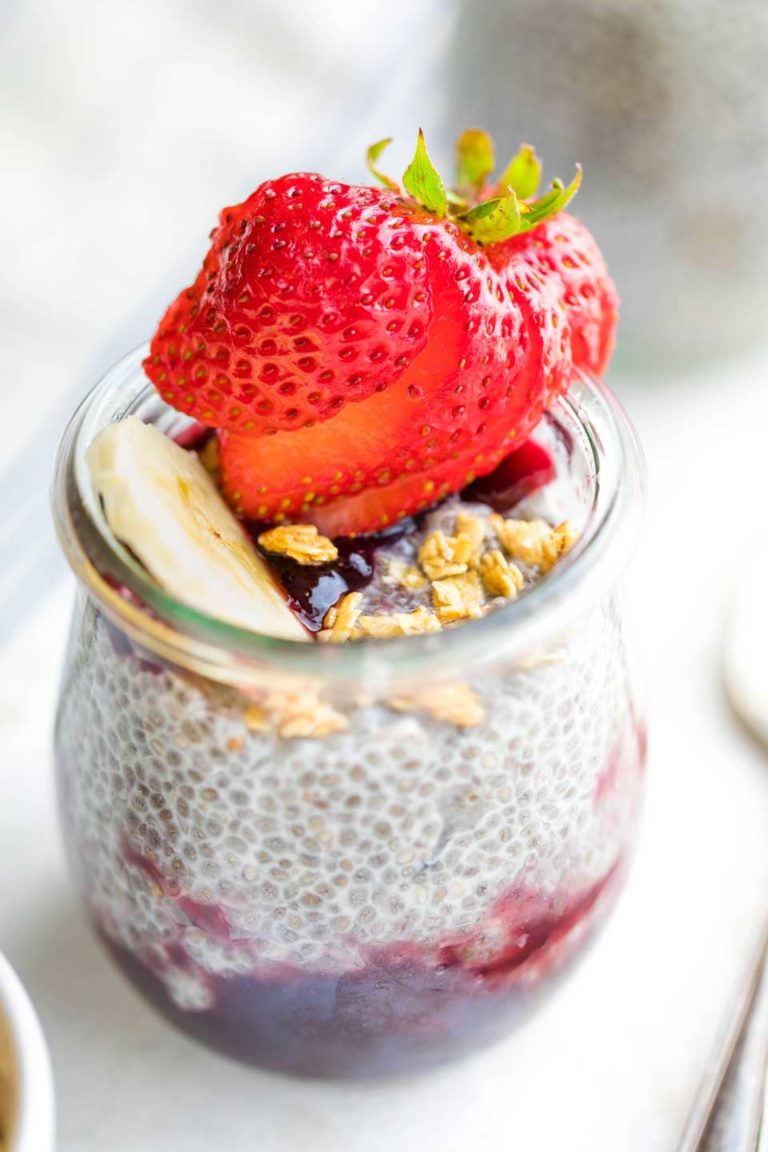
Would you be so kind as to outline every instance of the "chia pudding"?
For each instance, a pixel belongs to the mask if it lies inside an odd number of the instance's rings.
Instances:
[[[118,565],[100,578],[102,596],[81,592],[61,695],[56,742],[61,803],[69,848],[90,915],[123,970],[169,1018],[211,1045],[247,1061],[303,1074],[362,1076],[428,1065],[504,1034],[578,953],[616,894],[632,841],[642,773],[642,736],[627,666],[619,602],[612,585],[557,622],[549,605],[535,608],[522,648],[513,639],[526,623],[506,619],[567,573],[566,561],[538,583],[530,575],[519,599],[451,632],[392,641],[369,639],[343,649],[361,659],[351,674],[338,675],[331,658],[320,675],[282,667],[278,654],[227,670],[202,670],[199,656],[181,648],[172,659],[147,629],[156,622],[136,578]],[[544,483],[514,503],[515,517],[589,520],[598,498],[586,441],[574,439],[574,414],[564,408],[536,431],[552,465]],[[445,502],[403,537],[355,543],[367,558],[365,606],[377,611],[424,606],[422,586],[408,599],[388,581],[389,559],[409,563],[436,524],[451,530],[459,513],[492,513],[479,490]],[[412,671],[389,660],[393,645],[417,645]],[[85,545],[106,565],[94,528]],[[335,657],[339,648],[313,644],[312,654]],[[479,646],[465,643],[480,625],[488,630]],[[451,636],[457,647],[422,651]]]
[[[541,232],[578,184],[525,200],[533,158],[522,150],[496,209],[445,210],[405,172],[406,199],[301,174],[266,184],[238,209],[225,210],[200,279],[171,306],[151,346],[119,363],[82,406],[65,435],[57,468],[55,511],[60,538],[80,583],[57,720],[56,753],[62,819],[72,865],[96,930],[128,978],[168,1019],[207,1044],[244,1061],[301,1075],[363,1077],[425,1067],[491,1042],[525,1014],[583,950],[619,890],[631,848],[641,789],[644,741],[627,659],[618,583],[633,543],[642,488],[640,452],[622,409],[590,374],[605,366],[615,324],[615,294],[595,244],[570,217],[555,214],[556,232]],[[344,298],[350,279],[304,278],[322,241],[333,269],[351,258],[336,240],[358,215],[363,230],[347,239],[357,261],[376,260],[384,294],[399,276],[411,294]],[[283,276],[251,265],[268,222],[270,261],[293,253]],[[333,366],[351,363],[365,350],[371,375],[356,366],[340,401]],[[301,249],[293,233],[306,216]]]

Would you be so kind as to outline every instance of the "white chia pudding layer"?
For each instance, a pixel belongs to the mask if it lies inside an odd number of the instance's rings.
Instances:
[[[133,646],[87,597],[80,598],[58,720],[57,742],[62,800],[68,837],[91,913],[109,940],[151,968],[181,1010],[210,1008],[208,976],[280,973],[287,965],[305,972],[354,972],[379,952],[405,943],[427,963],[448,946],[459,946],[467,964],[487,962],[510,946],[502,902],[517,896],[564,909],[607,880],[620,863],[630,840],[636,810],[642,757],[618,614],[610,598],[526,660],[467,669],[461,686],[480,710],[471,726],[402,701],[355,699],[333,705],[345,726],[305,739],[294,726],[253,722],[254,699],[157,660]]]

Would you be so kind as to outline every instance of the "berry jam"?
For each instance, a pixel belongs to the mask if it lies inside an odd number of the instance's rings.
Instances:
[[[79,626],[83,655],[71,661],[58,722],[57,757],[63,820],[92,918],[119,965],[138,989],[176,1025],[210,1046],[246,1062],[303,1075],[361,1078],[425,1068],[494,1041],[528,1013],[569,967],[612,905],[630,849],[640,790],[644,744],[623,675],[622,653],[609,612],[592,616],[553,661],[521,671],[507,669],[478,683],[487,717],[479,727],[465,729],[356,702],[348,731],[325,739],[283,740],[243,724],[249,701],[162,665],[150,667],[131,647],[114,645],[114,626],[89,607]]]
[[[244,521],[244,525],[252,541],[266,559],[285,593],[292,610],[310,632],[317,633],[321,629],[328,610],[348,593],[365,589],[374,577],[377,553],[404,538],[421,533],[429,512],[409,518],[384,532],[334,540],[339,556],[334,563],[315,567],[302,566],[289,558],[268,553],[258,545],[258,536],[270,526],[266,523]],[[485,504],[498,513],[507,513],[523,500],[553,481],[556,475],[554,459],[545,447],[530,440],[508,455],[491,474],[474,482],[460,494],[458,499]],[[199,451],[201,443],[192,441]]]
[[[314,633],[320,630],[328,610],[349,592],[359,591],[367,586],[373,577],[377,552],[385,544],[391,544],[412,529],[414,522],[409,520],[387,532],[351,538],[340,538],[335,541],[339,558],[331,564],[314,567],[302,566],[289,558],[268,553],[258,545],[258,536],[268,525],[245,521],[244,525],[253,542],[265,558],[284,590],[291,608],[305,626]]]
[[[102,933],[112,956],[134,985],[175,1025],[207,1045],[247,1063],[304,1076],[360,1079],[420,1070],[498,1040],[535,1007],[543,992],[566,974],[576,951],[580,951],[609,909],[620,886],[622,870],[618,867],[576,900],[511,890],[497,904],[487,930],[502,934],[506,943],[497,955],[483,959],[483,928],[428,953],[404,941],[371,953],[362,967],[345,973],[307,973],[289,966],[241,975],[204,977],[210,1008],[183,1012],[168,994],[163,971],[165,964],[194,979],[199,977],[184,950],[171,944],[141,960]]]
[[[500,514],[505,514],[511,511],[517,504],[554,480],[556,476],[555,462],[547,448],[532,440],[528,440],[502,460],[495,470],[488,475],[480,478],[467,487],[462,494],[464,499],[487,504]]]

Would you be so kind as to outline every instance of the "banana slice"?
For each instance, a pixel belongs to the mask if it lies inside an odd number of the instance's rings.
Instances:
[[[101,499],[107,521],[116,538],[129,547],[160,585],[174,596],[202,612],[259,633],[304,642],[310,638],[288,606],[263,559],[256,552],[194,452],[183,449],[157,429],[131,416],[102,430],[88,449],[87,459],[96,493]]]

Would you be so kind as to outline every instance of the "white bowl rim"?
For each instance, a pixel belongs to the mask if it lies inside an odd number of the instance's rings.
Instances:
[[[50,1058],[41,1026],[29,997],[20,979],[4,955],[0,952],[0,1010],[9,1029],[17,1078],[17,1106],[9,1152],[54,1152],[54,1090]]]

